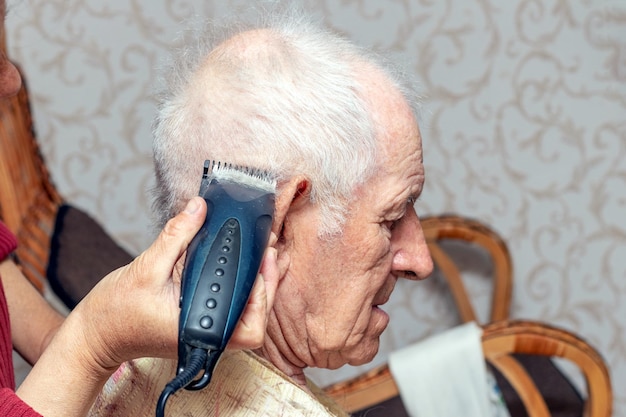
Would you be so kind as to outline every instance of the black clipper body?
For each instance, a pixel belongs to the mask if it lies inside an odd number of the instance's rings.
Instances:
[[[275,182],[264,173],[230,165],[206,161],[199,194],[206,200],[208,208],[205,222],[190,244],[182,274],[179,330],[178,375],[188,367],[192,350],[199,348],[208,351],[203,376],[187,385],[185,389],[194,390],[203,388],[209,383],[213,369],[226,346],[246,305],[260,266],[269,238],[273,219],[275,200]]]

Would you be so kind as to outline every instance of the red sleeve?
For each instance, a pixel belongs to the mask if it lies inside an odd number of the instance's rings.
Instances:
[[[16,249],[17,245],[17,241],[15,237],[4,224],[0,221],[0,261],[7,257],[11,253]]]
[[[21,400],[11,388],[0,388],[0,416],[7,417],[43,417]],[[0,261],[15,250],[17,243],[15,236],[10,232],[2,222],[0,222]],[[7,325],[7,329],[2,330],[8,330],[8,314],[6,318],[7,323],[2,323]],[[10,335],[7,334],[9,347],[10,345]],[[0,291],[0,296],[4,297],[3,291]],[[4,304],[4,300],[0,300],[0,304]],[[4,310],[6,309],[6,305],[4,305]]]
[[[12,348],[9,315],[3,287],[0,279],[0,387],[15,388],[14,375],[14,370],[12,360]],[[16,239],[10,232],[2,222],[0,222],[0,261],[4,261],[4,258],[14,250],[16,246]],[[0,400],[0,411],[2,408],[3,400]],[[4,415],[1,411],[0,416]]]
[[[25,403],[9,388],[0,388],[0,416],[7,417],[42,417],[42,416]]]

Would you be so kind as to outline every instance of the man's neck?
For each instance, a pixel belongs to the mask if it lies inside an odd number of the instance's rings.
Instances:
[[[304,390],[309,393],[311,393],[307,385],[304,370],[306,366],[302,363],[298,364],[295,355],[287,355],[283,354],[273,340],[266,334],[266,339],[264,345],[260,348],[254,351],[258,355],[270,362],[277,368],[292,380]],[[292,356],[292,358],[287,357]]]

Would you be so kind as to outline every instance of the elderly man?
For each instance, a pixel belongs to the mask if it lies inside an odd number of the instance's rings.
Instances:
[[[423,279],[431,273],[432,263],[413,204],[425,183],[420,134],[407,90],[379,61],[346,40],[303,19],[283,16],[275,23],[231,33],[195,51],[184,50],[175,64],[156,120],[154,146],[157,180],[156,201],[162,223],[179,212],[190,197],[197,194],[205,158],[267,170],[277,176],[278,188],[272,235],[264,266],[279,273],[280,280],[261,349],[224,353],[209,386],[200,392],[181,391],[168,402],[167,415],[284,416],[343,415],[305,376],[305,367],[337,368],[345,364],[357,365],[369,362],[378,351],[380,337],[390,318],[380,307],[387,302],[398,278]],[[175,372],[175,362],[145,359],[124,366],[109,383],[92,415],[106,415],[110,408],[117,415],[153,415],[158,393]],[[120,409],[121,398],[133,407]]]

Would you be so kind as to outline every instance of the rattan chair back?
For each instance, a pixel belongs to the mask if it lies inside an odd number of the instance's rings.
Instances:
[[[57,211],[62,199],[50,178],[48,171],[40,152],[33,126],[28,90],[24,79],[18,95],[0,100],[0,218],[17,237],[19,244],[16,254],[17,261],[26,276],[41,292],[44,288],[50,243]]]

